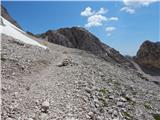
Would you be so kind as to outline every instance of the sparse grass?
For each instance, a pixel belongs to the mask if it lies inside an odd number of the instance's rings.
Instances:
[[[102,96],[99,98],[97,99],[102,102],[104,107],[106,107],[107,106],[106,97],[109,91],[105,88],[103,88],[99,90],[99,94],[100,92]]]
[[[5,58],[1,56],[1,61],[6,61],[6,58]]]
[[[36,34],[35,36],[39,38],[45,38],[47,36],[44,34]]]
[[[47,41],[43,41],[42,44],[46,46],[48,45],[48,42]]]
[[[154,119],[156,120],[160,120],[160,114],[153,114]]]
[[[123,96],[127,101],[128,102],[133,105],[136,103],[136,98],[134,101],[134,98],[129,98],[131,97],[125,95]]]
[[[152,109],[151,105],[148,103],[144,103],[144,107],[147,109]]]
[[[107,107],[107,103],[105,99],[104,98],[100,98],[97,100],[101,101],[104,107]]]
[[[98,91],[104,95],[106,95],[108,92],[109,91],[105,88],[103,88]]]
[[[129,102],[133,101],[130,99],[132,98],[130,98],[127,96],[125,96],[125,99]]]
[[[134,118],[127,112],[123,112],[124,117],[128,120],[132,120]]]

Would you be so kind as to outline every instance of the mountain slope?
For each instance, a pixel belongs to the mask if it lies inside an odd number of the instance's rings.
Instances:
[[[114,49],[104,44],[95,36],[88,31],[83,28],[77,27],[74,27],[70,28],[62,28],[55,31],[51,30],[50,30],[45,33],[38,35],[38,37],[42,38],[52,43],[53,43],[65,46],[67,47],[76,48],[78,49],[87,51],[102,58],[107,61],[109,61],[113,63],[117,63],[125,65],[123,66],[128,66],[133,67],[132,63],[129,61],[117,51]]]
[[[1,10],[1,16],[14,25],[19,28],[22,29],[18,23],[10,16],[6,8],[1,4],[0,6]]]
[[[110,47],[106,47],[106,45],[102,44],[92,35],[86,32],[78,31],[81,33],[70,33],[70,30],[61,34],[63,30],[57,33],[55,32],[51,38],[55,37],[57,43],[60,41],[64,44],[70,45],[70,47],[77,47],[82,46],[88,50],[97,50],[94,48],[101,48],[99,53],[91,54],[85,50],[81,50],[73,48],[69,48],[45,41],[45,45],[47,46],[48,50],[36,46],[38,45],[26,44],[29,42],[36,42],[32,39],[30,41],[27,34],[13,25],[2,17],[1,22],[2,33],[5,32],[1,36],[2,41],[1,52],[1,79],[1,119],[4,120],[158,120],[160,117],[160,83],[152,81],[147,77],[133,69],[123,67],[123,64],[112,64],[115,58],[117,58],[117,52],[112,51]],[[104,51],[114,55],[113,58],[107,55],[105,60],[97,55],[98,54]],[[79,38],[87,38],[87,44],[95,46],[93,47],[86,48],[85,44],[86,40],[79,43]],[[23,39],[17,40],[21,35]],[[88,38],[93,38],[93,44],[91,39]],[[67,33],[68,38],[64,34]],[[48,38],[44,36],[44,38]]]
[[[158,115],[160,111],[160,98],[159,94],[160,92],[159,85],[149,80],[141,74],[132,69],[126,69],[115,64],[114,65],[99,58],[93,54],[89,54],[84,51],[65,47],[51,43],[47,43],[48,51],[43,50],[39,47],[22,45],[14,42],[14,38],[2,35],[2,59],[1,57],[2,66],[2,120],[10,119],[15,120],[19,119],[24,120],[51,120],[55,119],[66,120],[93,120],[91,119],[100,120],[127,120],[125,119],[134,120],[154,120],[154,115]],[[44,107],[44,102],[48,104]],[[66,60],[71,62],[66,63]]]

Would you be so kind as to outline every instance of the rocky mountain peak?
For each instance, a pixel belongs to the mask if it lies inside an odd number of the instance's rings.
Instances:
[[[152,42],[148,40],[144,41],[140,47],[140,48],[137,53],[136,58],[136,62],[141,65],[147,68],[153,68],[160,69],[160,42]]]
[[[109,61],[113,63],[116,63],[128,66],[132,66],[133,67],[132,63],[129,61],[122,55],[117,51],[114,49],[103,43],[94,35],[84,28],[80,27],[74,27],[70,28],[63,28],[56,30],[50,30],[45,33],[38,35],[38,37],[45,39],[50,42],[54,43],[68,47],[72,48],[76,48],[78,49],[87,51],[102,58],[107,61]]]

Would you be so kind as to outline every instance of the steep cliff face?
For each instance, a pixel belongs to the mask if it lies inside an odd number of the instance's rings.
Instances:
[[[2,5],[0,5],[1,11],[1,16],[13,24],[17,27],[21,29],[22,29],[18,23],[10,16],[6,8]]]
[[[72,48],[76,48],[78,49],[87,51],[104,59],[107,61],[111,61],[110,62],[122,64],[128,66],[132,66],[132,64],[123,56],[117,51],[114,49],[103,43],[95,36],[91,33],[85,29],[80,27],[74,27],[70,28],[62,28],[55,31],[56,30],[50,30],[45,33],[38,35],[38,37],[45,39],[50,42],[54,43],[68,47]]]
[[[154,42],[156,43],[147,40],[147,41],[144,42],[140,47],[140,48],[137,53],[135,60],[137,63],[146,68],[153,69],[153,68],[160,69],[160,42]]]

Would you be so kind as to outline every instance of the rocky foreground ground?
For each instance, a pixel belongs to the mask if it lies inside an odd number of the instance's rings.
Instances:
[[[154,82],[148,77],[133,69],[126,68],[119,64],[115,64],[107,62],[96,56],[81,50],[69,48],[46,42],[42,43],[49,47],[47,50],[22,43],[8,36],[2,35],[2,49],[1,53],[2,77],[1,95],[2,99],[1,112],[2,110],[1,119],[4,120],[160,120],[160,86],[159,82]]]

